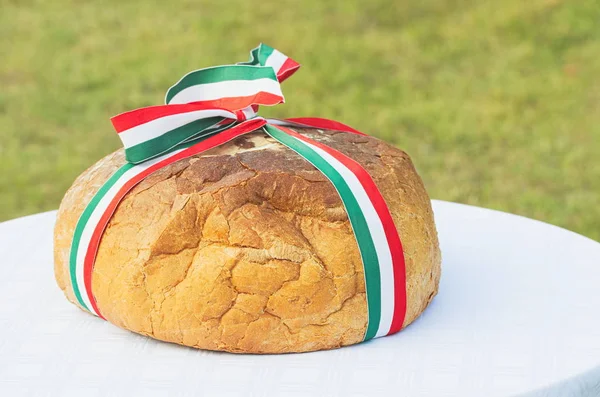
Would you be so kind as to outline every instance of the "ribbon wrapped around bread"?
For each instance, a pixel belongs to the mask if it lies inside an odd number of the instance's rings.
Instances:
[[[299,64],[263,43],[251,52],[250,62],[196,70],[184,76],[166,92],[165,105],[142,108],[118,115],[111,120],[125,147],[97,162],[74,182],[60,205],[55,231],[55,273],[58,284],[69,300],[88,312],[128,330],[163,340],[205,349],[252,353],[301,352],[339,347],[399,332],[422,312],[437,292],[440,274],[440,254],[430,201],[421,181],[406,153],[338,122],[318,118],[264,119],[257,114],[260,105],[272,106],[285,102],[279,85],[299,68]]]

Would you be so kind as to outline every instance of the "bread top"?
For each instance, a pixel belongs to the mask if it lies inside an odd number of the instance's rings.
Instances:
[[[260,131],[255,131],[209,151],[177,162],[157,171],[133,188],[119,205],[102,237],[93,273],[93,290],[100,310],[108,320],[122,327],[162,339],[197,347],[254,352],[302,351],[360,342],[366,329],[367,313],[362,262],[350,223],[338,193],[325,176],[297,154]],[[326,130],[295,129],[300,133],[325,144],[356,160],[370,173],[387,203],[403,243],[407,277],[407,310],[404,326],[412,322],[436,294],[439,279],[440,255],[429,197],[407,154],[373,137]],[[76,224],[85,207],[101,186],[125,161],[123,151],[118,150],[97,163],[78,177],[61,202],[55,232],[55,271],[58,284],[72,302],[76,303],[69,280],[68,265],[69,249]]]

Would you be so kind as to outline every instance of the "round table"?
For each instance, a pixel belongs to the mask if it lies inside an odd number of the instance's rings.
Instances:
[[[202,351],[157,341],[128,332],[85,313],[68,303],[54,281],[52,239],[55,211],[0,223],[0,254],[2,269],[0,281],[0,396],[35,395],[77,396],[114,395],[325,396],[475,396],[600,396],[600,244],[564,229],[510,214],[448,202],[433,201],[434,209],[443,254],[442,277],[439,294],[420,318],[400,334],[337,350],[300,354],[276,355],[239,355]]]

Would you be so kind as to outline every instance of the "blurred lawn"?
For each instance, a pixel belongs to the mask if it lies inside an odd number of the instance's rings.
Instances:
[[[536,0],[320,1],[66,1],[0,0],[0,220],[56,208],[72,180],[93,162],[120,146],[108,120],[112,115],[138,107],[162,103],[165,90],[183,74],[199,67],[247,60],[248,51],[262,40],[303,63],[301,71],[285,83],[286,105],[260,112],[269,116],[320,116],[339,120],[394,143],[412,155],[432,197],[499,209],[554,223],[600,240],[600,2],[596,0]]]

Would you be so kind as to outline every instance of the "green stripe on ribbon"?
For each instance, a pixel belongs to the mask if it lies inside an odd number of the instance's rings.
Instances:
[[[274,69],[270,67],[265,67],[249,65],[227,65],[197,70],[189,73],[167,91],[165,102],[168,105],[175,95],[184,90],[192,86],[222,82],[240,80],[245,80],[270,79],[278,82]]]
[[[196,120],[176,128],[154,138],[145,141],[139,144],[126,149],[125,153],[127,161],[136,164],[158,156],[176,147],[181,143],[194,139],[201,136],[205,130],[224,120],[224,117],[211,117]]]
[[[373,240],[367,222],[359,204],[348,184],[338,171],[310,147],[272,125],[267,124],[264,128],[269,135],[284,145],[293,150],[312,164],[330,180],[340,195],[353,228],[363,261],[366,285],[368,312],[368,323],[364,341],[373,338],[377,333],[381,315],[381,285],[379,263]]]

